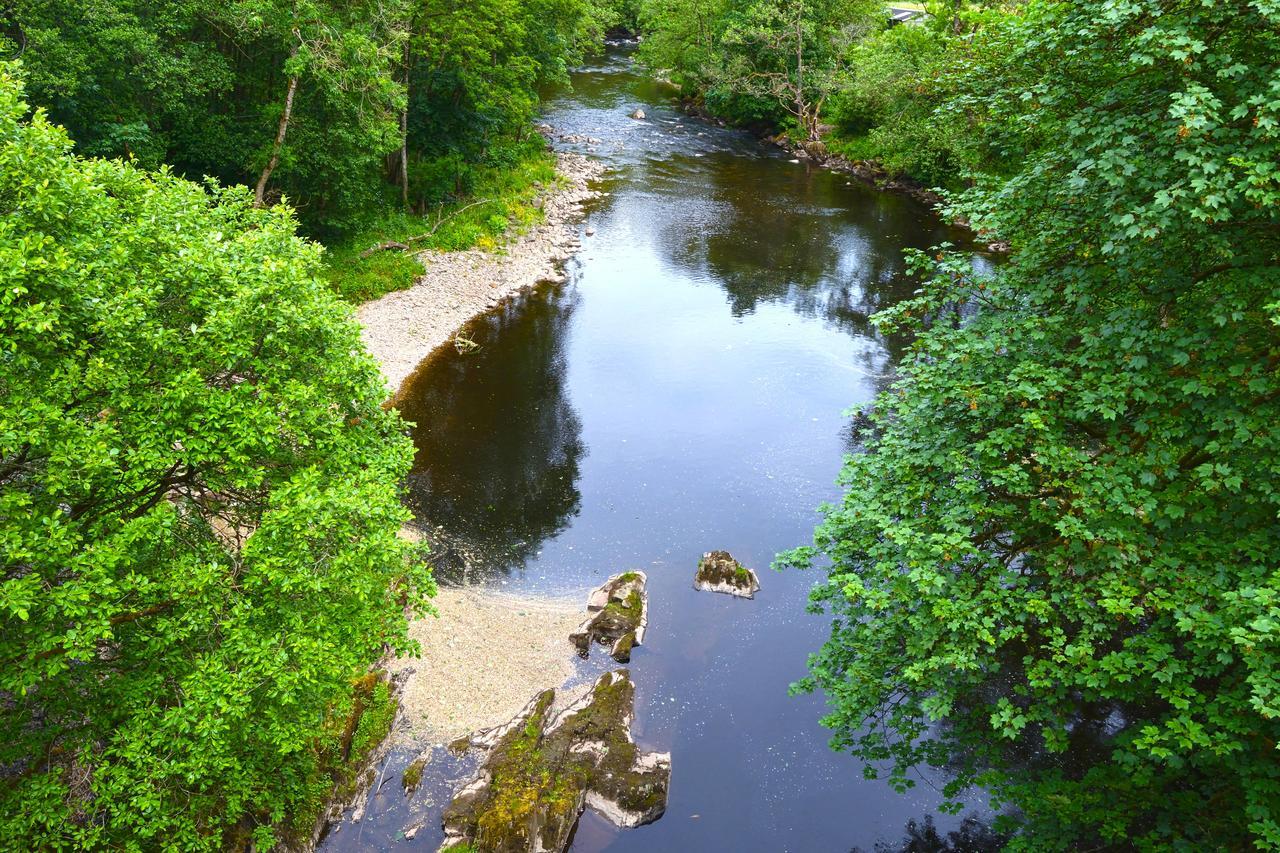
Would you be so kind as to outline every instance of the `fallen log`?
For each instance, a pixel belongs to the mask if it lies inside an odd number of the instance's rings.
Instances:
[[[366,259],[381,251],[391,250],[406,251],[410,248],[407,244],[396,241],[385,241],[369,248],[360,254],[361,259]]]

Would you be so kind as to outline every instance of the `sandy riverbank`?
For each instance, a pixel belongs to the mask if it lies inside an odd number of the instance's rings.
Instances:
[[[401,692],[401,738],[414,743],[447,743],[464,735],[509,721],[535,694],[550,687],[561,687],[577,673],[574,650],[568,638],[585,614],[585,595],[565,598],[512,595],[485,589],[441,588],[433,603],[440,615],[416,621],[410,627],[411,636],[422,644],[421,658],[402,658],[392,663],[391,671],[413,670]]]
[[[542,198],[544,222],[516,236],[500,251],[424,252],[419,256],[427,270],[410,289],[394,292],[361,306],[357,311],[365,346],[377,359],[393,396],[419,363],[473,317],[497,305],[504,298],[543,281],[563,279],[562,264],[580,248],[574,223],[581,217],[583,203],[600,195],[588,183],[604,174],[604,167],[597,161],[581,155],[565,153],[557,155],[557,170],[563,180]]]

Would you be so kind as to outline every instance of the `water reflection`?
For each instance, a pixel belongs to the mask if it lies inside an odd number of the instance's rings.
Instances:
[[[545,540],[559,533],[579,510],[581,498],[576,485],[584,449],[581,420],[566,395],[564,346],[569,321],[578,303],[577,291],[561,284],[515,300],[469,324],[464,332],[477,346],[463,353],[445,346],[407,382],[398,407],[406,419],[416,424],[412,434],[418,451],[408,483],[409,506],[432,547],[437,576],[445,580],[475,580],[481,576],[521,570]]]
[[[911,295],[918,283],[904,272],[903,248],[924,248],[948,238],[947,230],[923,217],[919,205],[907,198],[874,192],[851,184],[844,176],[798,164],[783,164],[773,157],[747,157],[726,151],[703,159],[676,157],[643,166],[643,181],[666,214],[654,220],[653,235],[665,263],[675,272],[699,280],[710,280],[724,289],[732,316],[742,317],[755,313],[763,303],[785,304],[802,317],[819,318],[854,337],[880,338],[870,319],[874,313]],[[882,350],[867,350],[865,368],[878,375],[901,356],[908,340],[902,336],[884,336]]]
[[[966,816],[958,828],[947,832],[939,831],[931,815],[926,815],[922,821],[912,820],[907,823],[902,840],[895,843],[881,841],[874,846],[874,853],[992,853],[1004,849],[1009,839],[975,816]],[[862,853],[862,848],[854,847],[849,853]]]

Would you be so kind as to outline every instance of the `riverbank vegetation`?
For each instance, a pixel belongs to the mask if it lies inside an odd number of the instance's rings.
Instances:
[[[251,188],[200,185],[120,161],[76,158],[64,131],[27,107],[11,67],[0,76],[0,255],[3,413],[0,417],[0,621],[0,696],[0,846],[11,849],[182,847],[213,850],[241,837],[265,848],[340,762],[325,756],[347,752],[346,724],[364,725],[359,677],[387,651],[410,652],[405,613],[421,613],[432,590],[431,574],[396,534],[406,517],[397,489],[414,453],[397,414],[382,408],[385,391],[377,367],[362,351],[357,326],[320,278],[320,249],[295,237],[293,216],[285,207],[255,208]]]
[[[712,115],[763,131],[786,134],[793,142],[858,161],[872,161],[896,177],[912,178],[929,186],[966,187],[973,172],[1006,174],[1021,153],[976,130],[973,116],[965,110],[958,83],[978,59],[1004,50],[1002,28],[1025,18],[1027,3],[954,1],[891,5],[922,13],[905,24],[892,25],[888,6],[879,0],[751,0],[717,0],[711,3],[642,1],[636,17],[646,37],[638,55],[650,68],[680,86],[687,101]]]
[[[579,0],[489,0],[483,3],[304,3],[20,0],[5,11],[0,73],[0,386],[6,400],[0,417],[0,733],[0,845],[7,849],[215,849],[252,842],[259,849],[309,833],[308,819],[390,721],[395,703],[366,674],[385,654],[413,652],[406,619],[425,611],[434,585],[420,555],[396,536],[406,517],[399,490],[414,452],[346,305],[411,279],[411,260],[387,251],[360,258],[369,244],[430,232],[422,247],[474,245],[534,216],[533,186],[554,176],[531,123],[539,86],[558,77],[610,25],[611,8]]]
[[[359,258],[369,245],[429,230],[437,217],[492,194],[492,204],[457,218],[434,245],[464,248],[500,231],[536,177],[519,184],[511,176],[545,173],[544,145],[531,126],[540,87],[558,79],[629,12],[618,0],[530,0],[338,2],[118,0],[86,6],[62,0],[21,0],[7,14],[9,27],[21,35],[22,72],[30,99],[69,131],[80,155],[129,158],[143,168],[171,167],[179,176],[252,186],[259,206],[288,199],[304,234],[331,247],[328,277],[353,298],[406,284],[416,266],[406,257]]]
[[[894,386],[867,409],[861,449],[844,467],[844,500],[828,509],[813,544],[784,557],[783,565],[827,565],[812,605],[834,618],[831,638],[813,658],[801,689],[827,692],[835,747],[852,751],[901,788],[911,785],[911,768],[927,763],[953,772],[952,796],[976,782],[991,792],[1018,849],[1238,849],[1280,847],[1280,354],[1280,7],[1266,0],[1231,4],[1138,0],[1126,3],[932,4],[934,25],[879,30],[856,41],[827,103],[852,145],[924,177],[971,188],[953,197],[951,211],[1013,246],[1010,262],[986,275],[946,247],[913,258],[924,285],[917,297],[877,316],[879,327],[917,335]]]

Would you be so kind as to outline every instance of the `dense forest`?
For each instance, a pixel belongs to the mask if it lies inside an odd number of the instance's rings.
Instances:
[[[323,802],[389,725],[387,686],[368,671],[386,653],[413,653],[406,618],[429,611],[434,582],[421,551],[398,538],[413,449],[347,305],[411,283],[421,269],[410,253],[362,250],[429,231],[420,247],[482,247],[537,217],[533,187],[554,180],[554,164],[534,126],[540,94],[616,31],[640,34],[637,60],[698,112],[783,138],[787,145],[936,188],[948,217],[1012,251],[985,273],[950,244],[910,255],[917,295],[876,317],[879,329],[914,341],[890,387],[855,417],[858,443],[814,540],[778,560],[820,574],[810,605],[833,625],[796,690],[825,692],[833,744],[905,790],[918,766],[947,767],[953,801],[979,785],[1001,810],[997,827],[1013,849],[1280,849],[1280,1],[1122,0],[924,3],[909,23],[894,25],[879,0],[303,0],[15,0],[0,13],[0,392],[0,844],[7,849],[262,849],[308,837]]]

